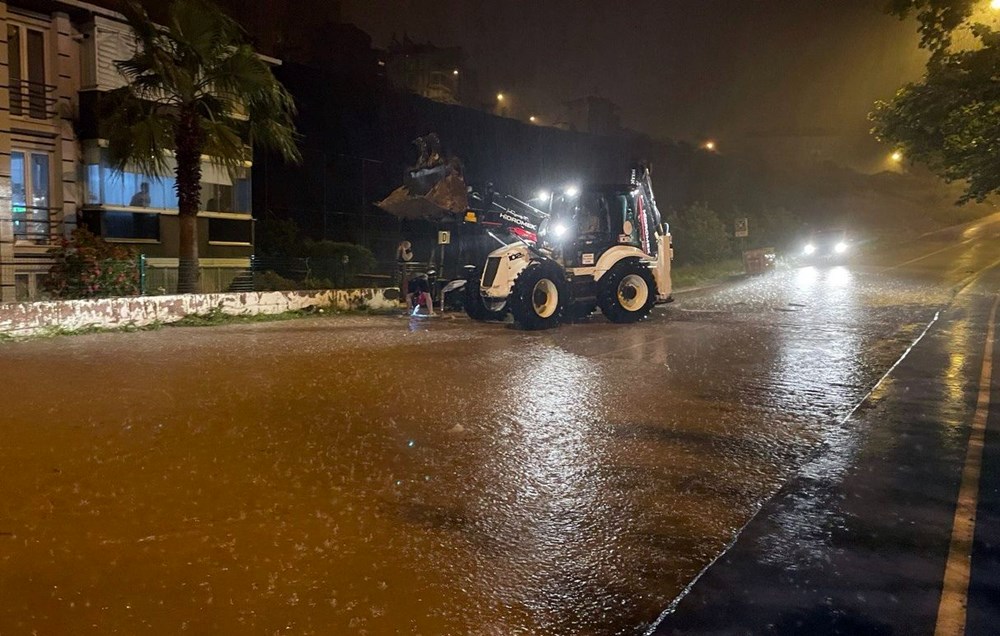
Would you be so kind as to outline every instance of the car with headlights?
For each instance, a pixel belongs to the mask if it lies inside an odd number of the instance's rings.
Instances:
[[[847,258],[851,251],[851,242],[845,230],[838,229],[813,232],[802,244],[800,255],[801,259],[806,262],[838,262]]]

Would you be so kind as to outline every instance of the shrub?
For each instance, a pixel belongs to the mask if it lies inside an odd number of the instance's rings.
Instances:
[[[267,256],[295,256],[301,245],[299,238],[300,231],[294,220],[279,218],[269,211],[258,220],[255,231],[255,250],[258,255]]]
[[[317,290],[334,289],[337,287],[328,279],[324,278],[306,277],[299,286],[300,289],[307,290]]]
[[[134,296],[141,293],[138,254],[135,249],[109,243],[85,229],[80,228],[73,231],[69,239],[63,238],[49,252],[57,260],[51,268],[44,284],[46,291],[54,297],[64,299]]]
[[[327,281],[332,281],[333,285],[340,287],[350,287],[356,285],[356,274],[372,273],[377,266],[377,262],[372,252],[367,248],[356,244],[324,240],[320,241],[306,240],[302,247],[303,255],[309,258],[310,279],[323,279]],[[347,262],[343,262],[346,256]]]
[[[300,285],[296,281],[286,278],[271,270],[269,270],[255,275],[254,280],[254,289],[261,291],[290,291],[299,289]]]
[[[699,264],[719,261],[732,257],[732,248],[727,229],[715,212],[703,203],[696,203],[683,210],[668,217],[675,247],[675,257],[679,264]]]

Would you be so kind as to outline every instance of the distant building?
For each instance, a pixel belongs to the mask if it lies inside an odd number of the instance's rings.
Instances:
[[[605,98],[594,96],[589,96],[564,103],[566,116],[557,125],[572,131],[583,132],[598,135],[610,135],[619,134],[622,130],[620,108],[617,104]]]
[[[462,87],[465,81],[462,49],[458,47],[440,48],[429,43],[423,44],[416,44],[405,35],[401,41],[394,36],[387,48],[385,60],[387,77],[390,85],[398,90],[407,91],[438,102],[453,104],[464,103]]]

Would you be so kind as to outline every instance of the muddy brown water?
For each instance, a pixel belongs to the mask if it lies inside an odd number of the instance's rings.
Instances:
[[[683,298],[639,326],[615,326],[599,318],[545,333],[525,333],[457,318],[354,317],[124,334],[102,334],[5,344],[0,349],[3,396],[0,421],[0,633],[601,634],[642,634],[793,472],[820,454],[835,458],[850,452],[851,433],[842,421],[947,299],[947,289],[870,268],[817,267],[789,270]]]

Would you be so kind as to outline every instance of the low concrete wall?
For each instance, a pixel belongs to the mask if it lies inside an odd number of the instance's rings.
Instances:
[[[205,315],[217,310],[228,315],[276,314],[310,308],[327,308],[335,310],[369,309],[391,309],[399,306],[399,290],[394,288],[339,290],[200,294],[79,300],[33,302],[0,304],[0,335],[28,336],[57,329],[72,330],[103,328],[143,327],[157,323],[171,323],[190,315]]]

